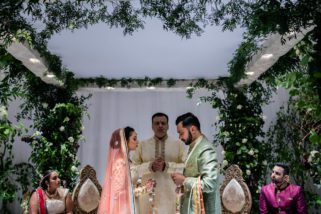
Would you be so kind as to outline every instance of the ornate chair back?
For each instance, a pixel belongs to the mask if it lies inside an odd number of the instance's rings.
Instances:
[[[252,204],[252,199],[251,194],[247,185],[244,181],[243,176],[242,170],[236,165],[231,165],[225,172],[225,177],[223,183],[220,188],[222,214],[249,214],[251,210]]]
[[[76,186],[73,192],[72,198],[74,203],[74,213],[79,214],[92,214],[97,213],[100,197],[102,189],[96,177],[96,172],[90,165],[86,165],[81,171],[80,176],[80,180],[78,184]]]

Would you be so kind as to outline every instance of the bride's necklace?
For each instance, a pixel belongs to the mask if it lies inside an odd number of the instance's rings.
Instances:
[[[57,189],[53,194],[51,194],[46,190],[45,189],[45,193],[49,199],[57,198],[58,194],[58,193]]]

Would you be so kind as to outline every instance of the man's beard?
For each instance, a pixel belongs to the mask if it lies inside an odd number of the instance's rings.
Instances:
[[[287,186],[287,181],[285,180],[279,181],[272,179],[272,183],[274,183],[275,184],[277,188],[282,188],[286,186]]]
[[[188,138],[184,141],[185,145],[190,145],[192,142],[192,135],[190,131],[188,129]]]

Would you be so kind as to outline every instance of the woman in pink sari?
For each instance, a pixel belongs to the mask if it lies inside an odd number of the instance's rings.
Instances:
[[[98,210],[98,214],[135,214],[135,191],[132,184],[131,173],[131,169],[130,160],[128,156],[128,150],[135,150],[137,146],[137,134],[132,127],[127,127],[124,129],[118,129],[113,132],[110,142],[109,150],[108,154],[107,165],[104,182],[102,193]]]

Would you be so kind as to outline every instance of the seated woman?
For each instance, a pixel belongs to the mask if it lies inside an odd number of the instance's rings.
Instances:
[[[125,127],[127,128],[117,130],[113,132],[110,142],[105,176],[104,183],[99,205],[98,212],[100,214],[108,213],[119,214],[135,214],[135,201],[134,197],[135,193],[135,189],[133,188],[132,179],[137,181],[137,177],[135,174],[135,168],[130,164],[130,160],[128,156],[129,150],[135,150],[137,146],[137,134],[134,129],[130,127]],[[152,188],[155,185],[153,181],[149,181],[144,188],[140,188],[136,191],[136,195],[142,192],[141,189],[147,189],[143,192],[149,192]]]
[[[71,197],[68,190],[59,186],[61,182],[57,172],[55,171],[49,170],[44,173],[42,178],[40,182],[40,186],[31,194],[29,205],[29,214],[56,214],[63,213],[72,214],[73,204]]]

